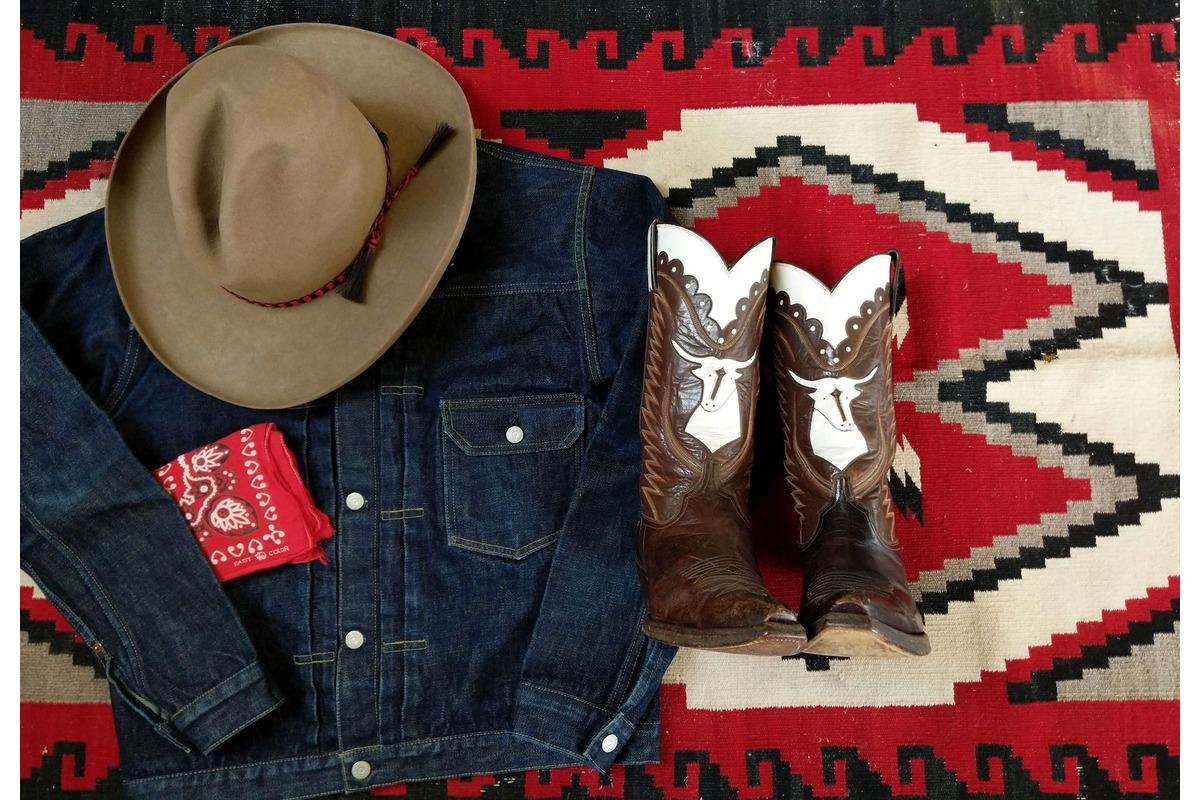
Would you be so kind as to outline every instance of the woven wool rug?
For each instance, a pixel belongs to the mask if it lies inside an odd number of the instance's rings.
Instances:
[[[1179,797],[1178,10],[1175,3],[1104,0],[1071,17],[1058,3],[823,4],[750,16],[718,4],[692,11],[635,3],[561,9],[521,21],[487,0],[431,15],[430,4],[401,3],[386,16],[296,4],[287,12],[227,1],[178,5],[164,17],[163,3],[42,3],[21,9],[21,227],[27,235],[101,206],[112,156],[143,101],[186,62],[233,34],[274,22],[308,19],[359,25],[414,43],[450,68],[471,100],[479,136],[563,157],[648,174],[668,197],[674,214],[732,256],[768,232],[777,235],[777,256],[830,279],[865,254],[895,246],[906,264],[908,297],[896,327],[899,448],[891,480],[909,575],[926,616],[934,654],[922,660],[758,659],[683,651],[662,686],[663,763],[617,770],[606,780],[585,769],[467,778],[383,790],[432,798],[926,798]],[[21,588],[22,797],[120,797],[120,771],[107,690],[85,646],[27,578]],[[799,602],[799,570],[785,542],[764,537],[760,553],[769,586],[784,599]]]

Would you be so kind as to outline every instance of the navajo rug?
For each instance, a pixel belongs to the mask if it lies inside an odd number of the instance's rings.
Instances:
[[[608,778],[573,770],[451,780],[385,790],[418,797],[571,798],[1166,798],[1179,796],[1178,9],[1174,3],[909,2],[769,4],[754,13],[738,4],[538,4],[539,16],[521,19],[497,0],[460,4],[364,4],[130,3],[41,2],[22,8],[21,225],[26,235],[100,206],[112,157],[140,104],[186,62],[227,37],[271,22],[318,19],[368,27],[414,43],[452,69],[471,101],[479,136],[586,162],[645,173],[668,195],[674,214],[733,256],[768,231],[777,235],[777,256],[830,278],[865,254],[895,246],[907,264],[907,313],[896,323],[899,452],[891,478],[910,578],[919,592],[934,650],[924,661],[757,659],[681,652],[663,684],[663,763],[617,770]],[[107,690],[82,642],[27,579],[22,586],[22,796],[30,798],[118,798],[120,774]],[[760,555],[774,592],[797,603],[799,571],[784,541],[764,531]]]

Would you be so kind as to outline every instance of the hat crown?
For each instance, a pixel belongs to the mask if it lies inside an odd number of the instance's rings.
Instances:
[[[298,59],[268,47],[245,45],[214,52],[187,71],[167,94],[165,123],[167,182],[180,249],[187,262],[215,283],[243,297],[266,303],[285,302],[313,291],[342,271],[357,255],[383,202],[386,185],[385,155],[377,132],[350,99]]]

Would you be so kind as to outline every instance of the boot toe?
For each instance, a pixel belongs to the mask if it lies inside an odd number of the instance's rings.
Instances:
[[[700,617],[709,625],[716,627],[743,627],[760,626],[765,623],[798,624],[798,617],[791,609],[773,596],[762,594],[739,593],[734,595],[724,595],[711,598],[703,604]]]
[[[871,592],[858,592],[828,598],[805,608],[806,627],[810,640],[805,652],[835,656],[887,655],[897,653],[908,655],[926,655],[930,650],[928,638],[924,631],[922,615],[910,598]]]
[[[810,623],[830,614],[853,614],[865,616],[872,620],[911,634],[921,634],[924,630],[922,617],[914,602],[906,595],[898,596],[898,592],[889,594],[881,592],[855,592],[829,597],[820,602],[806,605],[806,616]]]
[[[651,637],[672,645],[762,656],[790,656],[801,652],[807,643],[805,628],[791,609],[770,595],[740,594],[712,596],[697,605],[676,607],[676,614],[667,618],[649,616],[642,629]]]

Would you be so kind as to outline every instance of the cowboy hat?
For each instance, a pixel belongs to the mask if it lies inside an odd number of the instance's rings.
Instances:
[[[336,25],[303,23],[266,27],[232,39],[190,64],[154,95],[125,137],[113,168],[107,196],[106,231],[110,260],[121,299],[143,340],[162,363],[190,385],[229,402],[257,409],[300,405],[332,391],[366,369],[395,342],[423,306],[450,261],[467,220],[475,184],[475,147],[470,110],[459,85],[437,62],[414,47],[377,33]]]

